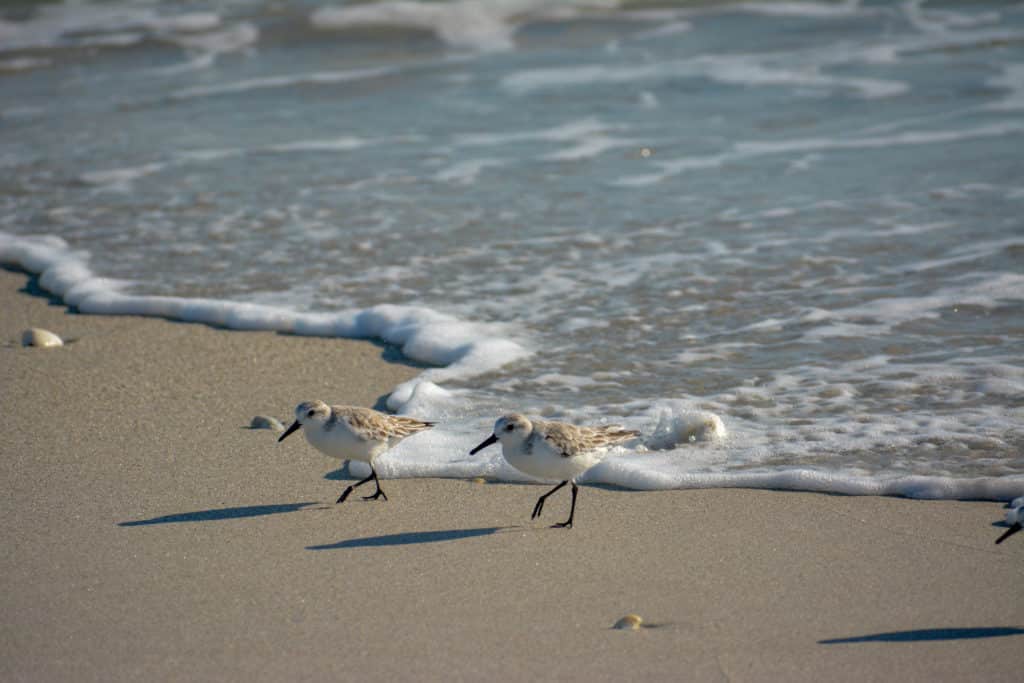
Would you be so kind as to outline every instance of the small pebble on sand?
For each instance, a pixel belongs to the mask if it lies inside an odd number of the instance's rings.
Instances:
[[[639,615],[633,614],[628,614],[617,621],[613,626],[614,629],[623,630],[638,630],[641,626],[644,620]]]
[[[277,418],[258,415],[252,418],[250,425],[250,429],[267,429],[278,432],[284,431],[284,426]]]

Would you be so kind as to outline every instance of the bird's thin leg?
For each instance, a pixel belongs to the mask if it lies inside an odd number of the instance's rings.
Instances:
[[[335,503],[338,504],[344,502],[351,492],[357,487],[371,480],[376,478],[376,476],[371,465],[371,474],[355,484],[348,486]]]
[[[535,519],[539,517],[543,508],[546,498],[548,497],[566,485],[569,481],[563,481],[545,494],[539,497],[532,513],[531,519]]]
[[[553,528],[572,528],[578,490],[578,488],[574,481],[572,484],[572,497],[571,510],[569,518],[566,522],[553,525]]]
[[[364,500],[375,500],[381,497],[386,501],[388,500],[387,496],[386,496],[381,488],[377,475],[372,465],[371,466],[371,476],[375,483],[377,488],[376,492],[372,495],[363,497]]]

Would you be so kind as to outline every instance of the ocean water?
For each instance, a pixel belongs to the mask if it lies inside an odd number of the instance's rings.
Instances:
[[[640,489],[739,486],[944,498],[1011,499],[1024,491],[1024,5],[1007,2],[779,2],[711,3],[519,0],[349,3],[310,0],[78,1],[5,3],[0,10],[0,260],[40,274],[43,286],[83,313],[155,315],[234,328],[385,340],[425,369],[389,396],[389,409],[444,422],[379,460],[383,476],[477,476],[523,480],[493,449],[468,457],[498,415],[511,410],[583,423],[617,422],[643,431],[640,442],[613,451],[582,479]],[[267,411],[287,420],[292,406],[267,406]]]

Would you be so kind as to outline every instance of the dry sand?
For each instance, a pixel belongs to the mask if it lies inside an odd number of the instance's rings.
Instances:
[[[421,479],[383,482],[391,501],[332,503],[346,482],[323,477],[335,467],[298,437],[279,445],[273,432],[244,429],[257,413],[287,419],[291,406],[308,397],[370,405],[416,369],[385,360],[384,348],[369,343],[226,331],[153,319],[73,315],[46,297],[27,293],[28,276],[0,270],[0,354],[2,518],[0,681],[579,680],[641,679],[710,681],[931,680],[1020,681],[1024,675],[1024,535],[995,547],[1001,505],[740,490],[634,492],[582,487],[575,530],[550,529],[527,520],[541,487]],[[20,332],[37,325],[76,341],[60,350],[21,348]],[[568,493],[549,500],[544,521],[561,521],[568,510]],[[613,622],[633,611],[654,628],[612,631]]]

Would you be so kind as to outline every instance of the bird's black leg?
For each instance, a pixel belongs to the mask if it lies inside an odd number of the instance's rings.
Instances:
[[[572,528],[578,490],[578,488],[574,481],[571,488],[572,490],[572,497],[571,510],[569,518],[566,522],[556,524],[551,528]]]
[[[1001,544],[1005,539],[1014,534],[1018,532],[1023,528],[1021,523],[1015,523],[1004,533],[994,542],[997,544]]]
[[[546,498],[554,493],[566,485],[569,481],[563,481],[545,494],[539,497],[530,519],[535,519],[539,517],[543,508]]]
[[[338,504],[344,502],[351,492],[357,487],[373,479],[376,480],[376,476],[371,465],[371,473],[369,476],[353,485],[348,486],[335,503]]]
[[[377,475],[374,469],[371,464],[371,475],[376,485],[377,489],[375,493],[369,496],[364,496],[363,499],[366,500],[375,500],[381,497],[386,501],[388,500],[382,489],[381,489]]]

